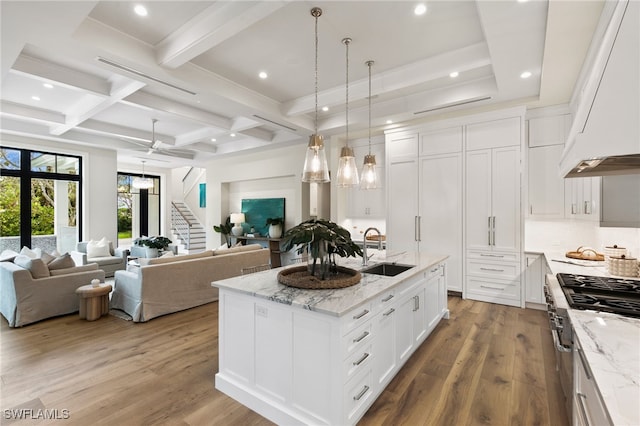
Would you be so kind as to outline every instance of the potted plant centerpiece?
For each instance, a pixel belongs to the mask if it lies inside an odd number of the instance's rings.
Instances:
[[[172,242],[169,238],[162,236],[152,236],[154,237],[143,238],[139,238],[134,241],[135,245],[141,246],[146,248],[146,256],[144,257],[151,258],[158,257],[159,250],[165,250]]]
[[[283,238],[283,247],[286,252],[297,246],[297,254],[308,253],[308,263],[304,275],[313,278],[317,281],[334,280],[334,284],[326,283],[306,286],[303,288],[338,288],[348,286],[339,283],[337,277],[341,272],[349,276],[349,286],[359,282],[360,278],[359,272],[354,270],[337,266],[336,261],[336,255],[343,257],[351,257],[362,256],[362,249],[352,241],[349,231],[333,222],[321,219],[310,219],[286,231]]]
[[[231,229],[232,229],[230,221],[230,217],[228,217],[223,225],[222,223],[218,226],[213,225],[214,231],[221,233],[225,242],[227,245],[227,247],[231,247],[231,240],[229,236],[231,233]]]
[[[275,218],[267,218],[266,222],[266,226],[268,226],[268,234],[270,238],[280,238],[282,235],[282,228],[284,223],[284,219],[280,217]]]

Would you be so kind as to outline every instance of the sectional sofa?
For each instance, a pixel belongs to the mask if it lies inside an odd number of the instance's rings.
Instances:
[[[139,259],[140,266],[129,266],[128,271],[115,271],[115,283],[111,301],[111,307],[125,312],[132,317],[134,322],[145,322],[156,317],[212,302],[218,300],[218,289],[211,286],[210,282],[241,275],[242,269],[269,263],[269,250],[256,244],[226,249],[210,250],[195,254],[147,259]]]

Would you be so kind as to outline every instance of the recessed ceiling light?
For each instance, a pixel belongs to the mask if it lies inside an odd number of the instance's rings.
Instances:
[[[519,76],[523,79],[526,79],[532,76],[532,73],[528,71],[526,71],[524,72]]]
[[[425,4],[418,4],[415,8],[414,10],[414,14],[418,16],[425,14],[427,10],[427,8]]]
[[[266,72],[262,71],[259,73],[259,77],[262,79],[266,79],[268,76]]]
[[[455,71],[453,72],[452,72],[448,75],[452,78],[455,78],[459,76],[459,72]]]
[[[215,142],[218,140],[215,138],[211,138],[211,140],[210,138],[211,142]]]
[[[235,133],[231,133],[230,136],[232,137],[236,137],[236,134]]]
[[[32,96],[31,99],[36,101],[40,101],[41,99],[40,97],[36,96]]]
[[[391,124],[394,122],[392,120],[388,120],[387,119],[386,124]]]
[[[146,8],[142,5],[136,5],[134,8],[135,13],[140,16],[144,16],[143,17],[148,15],[148,12]]]
[[[52,89],[54,86],[52,84],[48,83],[43,83],[43,86],[48,89]]]
[[[322,106],[322,111],[326,112],[330,109],[329,108],[328,106],[324,106],[323,108]]]

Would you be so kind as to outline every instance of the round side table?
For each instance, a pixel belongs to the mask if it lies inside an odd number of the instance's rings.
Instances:
[[[79,317],[88,321],[92,321],[96,320],[102,316],[108,314],[109,310],[109,294],[113,287],[109,284],[101,283],[96,287],[90,284],[82,286],[76,289],[76,293],[79,297]]]

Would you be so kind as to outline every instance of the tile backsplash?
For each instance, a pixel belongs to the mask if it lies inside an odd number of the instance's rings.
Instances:
[[[599,252],[603,251],[604,247],[616,244],[620,247],[625,247],[632,256],[637,258],[640,254],[640,228],[615,228],[601,227],[596,222],[562,220],[552,221],[538,221],[526,220],[525,225],[525,251],[542,251],[546,250],[563,252],[577,249],[581,246],[592,247]]]

